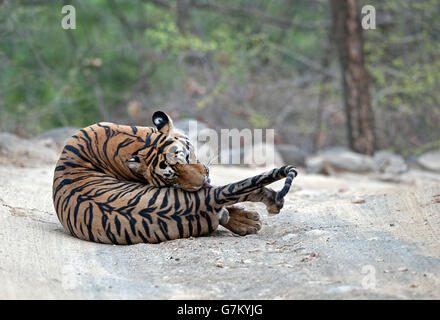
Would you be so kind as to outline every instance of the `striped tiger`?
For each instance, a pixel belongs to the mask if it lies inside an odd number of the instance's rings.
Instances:
[[[297,172],[293,166],[285,166],[232,184],[214,187],[210,184],[208,168],[197,160],[193,147],[187,136],[173,127],[172,119],[165,113],[158,111],[153,114],[154,127],[124,126],[106,122],[94,124],[79,131],[68,140],[55,167],[53,183],[53,202],[59,221],[69,233],[80,239],[102,243],[115,244],[154,243],[182,238],[207,235],[215,230],[220,225],[235,233],[242,235],[257,233],[261,226],[258,213],[240,207],[235,204],[246,201],[261,202],[265,204],[269,213],[278,214],[284,203],[283,198]],[[264,186],[288,176],[281,195]]]

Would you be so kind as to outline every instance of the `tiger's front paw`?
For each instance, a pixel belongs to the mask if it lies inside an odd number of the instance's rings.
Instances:
[[[261,228],[261,224],[260,219],[258,213],[254,211],[246,210],[244,208],[236,206],[230,206],[225,208],[229,211],[229,220],[225,223],[220,222],[220,224],[232,232],[242,236],[250,234],[256,234]]]

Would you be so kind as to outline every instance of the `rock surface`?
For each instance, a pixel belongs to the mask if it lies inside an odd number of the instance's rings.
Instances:
[[[301,149],[294,145],[282,144],[280,144],[276,146],[277,150],[286,164],[294,165],[298,167],[302,167],[305,166],[305,162],[306,156],[305,152],[301,150]]]
[[[55,147],[57,150],[61,150],[64,146],[67,140],[73,135],[80,130],[80,128],[72,127],[60,127],[62,128],[57,128],[49,130],[35,137],[33,140],[41,141],[47,145]]]
[[[437,172],[440,172],[440,150],[436,151],[428,152],[424,154],[423,154],[419,157],[417,161],[420,166],[425,169]]]
[[[23,167],[28,166],[32,167],[42,163],[54,163],[58,158],[58,152],[49,146],[47,146],[45,141],[36,141],[23,139],[13,134],[5,132],[0,132],[0,165],[7,166],[19,166]]]
[[[378,178],[384,181],[397,182],[401,182],[401,175],[408,170],[408,167],[405,160],[402,156],[398,155],[386,150],[381,150],[374,153],[374,160],[376,161],[377,167],[379,174]]]
[[[400,174],[405,172],[409,169],[403,157],[386,150],[381,150],[374,153],[374,159],[377,165],[380,172],[392,174]]]
[[[371,172],[377,170],[377,165],[373,157],[366,155],[356,153],[343,148],[332,148],[320,152],[316,155],[308,157],[306,160],[306,167],[309,173],[328,173],[329,170],[343,171],[364,173],[365,172]]]

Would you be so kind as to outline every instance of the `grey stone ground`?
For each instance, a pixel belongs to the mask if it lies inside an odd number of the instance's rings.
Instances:
[[[33,164],[29,167],[10,166],[7,160],[0,167],[0,299],[419,299],[440,298],[440,175],[412,170],[402,175],[400,184],[382,182],[369,175],[340,174],[330,177],[300,173],[287,197],[285,207],[279,215],[269,216],[260,205],[246,204],[262,213],[263,227],[259,234],[238,238],[222,227],[208,237],[178,240],[159,244],[141,244],[129,246],[112,246],[81,241],[68,235],[58,222],[52,206],[51,191],[53,164]],[[211,170],[215,184],[227,183],[259,173],[263,169],[250,169],[215,167]],[[283,183],[277,183],[272,186],[277,190]]]

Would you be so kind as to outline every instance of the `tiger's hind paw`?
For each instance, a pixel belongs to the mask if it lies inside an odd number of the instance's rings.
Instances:
[[[270,188],[262,188],[261,190],[263,194],[263,202],[266,206],[266,208],[269,214],[278,214],[283,207],[284,205],[284,198],[280,198],[282,199],[280,201],[276,201],[276,197],[277,193],[276,191]]]
[[[236,206],[229,206],[225,208],[229,211],[229,220],[225,223],[220,222],[220,224],[232,232],[241,236],[244,236],[250,234],[256,234],[261,228],[261,224],[260,219],[258,213],[254,211],[246,210],[244,208]]]

